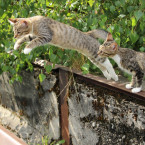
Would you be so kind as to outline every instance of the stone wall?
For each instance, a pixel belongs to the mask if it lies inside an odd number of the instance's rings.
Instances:
[[[145,103],[128,96],[102,88],[88,84],[80,80],[74,76],[70,88],[69,96],[68,100],[69,112],[69,128],[71,140],[71,145],[134,145],[145,145]],[[20,137],[27,142],[36,145],[38,142],[40,145],[42,136],[47,136],[51,139],[48,141],[55,140],[60,140],[59,110],[58,97],[59,92],[58,83],[59,83],[58,76],[58,72],[52,72],[52,74],[48,75],[44,82],[42,83],[39,82],[38,75],[41,70],[37,67],[33,73],[22,71],[23,83],[16,82],[10,86],[9,82],[10,76],[6,73],[0,76],[0,123],[15,133],[19,137]]]
[[[56,93],[52,90],[56,82],[56,77],[53,75],[48,75],[44,82],[41,85],[38,78],[39,71],[41,70],[37,69],[34,73],[26,72],[22,72],[23,81],[22,83],[16,82],[13,85],[9,84],[10,76],[6,73],[2,74],[0,77],[0,105],[0,124],[4,125],[7,128],[14,132],[17,136],[21,138],[28,143],[35,145],[39,143],[42,143],[42,136],[47,136],[50,138],[49,141],[53,140],[57,140],[60,138],[59,115],[58,105]]]
[[[127,96],[123,94],[118,94],[109,90],[95,86],[92,86],[75,78],[74,85],[71,85],[70,90],[70,96],[68,100],[69,104],[69,119],[70,123],[69,127],[72,139],[72,144],[75,145],[132,145],[145,145],[145,102],[139,101],[131,97]]]

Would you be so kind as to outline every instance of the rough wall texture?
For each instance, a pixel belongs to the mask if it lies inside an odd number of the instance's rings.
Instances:
[[[75,84],[70,86],[71,93],[68,101],[69,103],[69,111],[70,115],[69,118],[70,124],[69,128],[71,133],[72,141],[72,145],[84,145],[88,144],[93,145],[107,145],[105,144],[112,145],[145,145],[145,103],[123,95],[124,94],[118,94],[109,90],[104,89],[99,87],[89,85],[75,78]]]
[[[0,110],[0,123],[9,129],[13,131],[19,137],[20,137],[28,143],[34,144],[35,145],[38,143],[42,143],[42,136],[47,136],[51,139],[55,139],[55,140],[59,139],[60,135],[59,118],[59,113],[58,106],[57,97],[54,91],[52,91],[53,88],[56,82],[56,77],[53,75],[49,75],[45,81],[41,84],[40,83],[37,78],[37,75],[39,71],[37,70],[34,74],[26,72],[22,72],[23,82],[23,83],[16,82],[12,85],[9,84],[10,76],[6,73],[0,76],[0,105],[1,103]]]
[[[134,99],[128,96],[124,96],[123,94],[118,94],[109,90],[95,86],[92,86],[86,83],[81,81],[74,77],[73,81],[70,86],[70,91],[68,100],[69,112],[69,128],[71,140],[72,145],[139,145],[145,145],[145,103]],[[50,137],[50,139],[59,139],[60,137],[59,115],[58,104],[58,96],[55,94],[60,94],[56,88],[58,86],[57,82],[58,78],[57,74],[53,75],[48,75],[45,81],[41,85],[38,79],[39,70],[36,69],[34,73],[22,72],[23,80],[23,84],[17,82],[12,85],[9,84],[9,75],[5,73],[0,76],[0,123],[12,131],[27,142],[35,145],[41,142],[42,136],[46,135]]]

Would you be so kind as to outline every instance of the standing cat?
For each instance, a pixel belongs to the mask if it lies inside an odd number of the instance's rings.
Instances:
[[[132,74],[132,79],[131,83],[126,85],[127,90],[128,89],[132,89],[132,92],[135,93],[140,92],[142,88],[142,84],[143,78],[145,71],[145,53],[137,52],[131,49],[126,48],[122,48],[117,45],[117,44],[113,39],[112,35],[109,32],[106,41],[101,45],[100,46],[98,53],[100,56],[107,57],[111,57],[118,65],[122,70],[130,74]]]
[[[51,45],[58,46],[65,49],[72,49],[77,51],[88,57],[91,61],[93,63],[102,71],[104,75],[108,80],[112,78],[116,81],[118,80],[118,76],[116,75],[114,70],[111,64],[107,58],[104,58],[98,57],[97,53],[99,48],[100,44],[95,38],[98,37],[106,40],[107,34],[108,33],[102,30],[97,30],[91,31],[87,33],[84,33],[71,26],[61,23],[49,18],[41,16],[33,16],[35,17],[25,18],[21,18],[11,19],[10,17],[9,22],[14,26],[13,28],[14,32],[14,36],[17,40],[14,46],[15,50],[19,48],[22,43],[27,42],[29,41],[28,46],[27,44],[24,50],[24,53],[27,54],[32,51],[33,48],[49,43]]]

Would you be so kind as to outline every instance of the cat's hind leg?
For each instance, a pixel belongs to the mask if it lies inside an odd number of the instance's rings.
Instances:
[[[135,76],[136,78],[136,84],[137,84],[135,89],[134,87],[131,91],[133,92],[131,93],[137,93],[141,91],[142,89],[142,83],[144,75],[144,73],[140,70],[139,72],[139,68]]]
[[[126,84],[126,88],[129,89],[131,89],[135,86],[136,82],[136,77],[134,72],[132,75],[132,80],[130,84]]]

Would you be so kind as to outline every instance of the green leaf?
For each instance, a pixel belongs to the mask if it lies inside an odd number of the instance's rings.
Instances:
[[[0,10],[0,16],[4,15],[3,14],[3,10],[1,8]]]
[[[132,27],[136,26],[137,22],[135,18],[133,16],[131,19],[132,23]]]
[[[46,76],[46,74],[45,76],[42,72],[40,75],[39,73],[39,79],[41,83],[45,80]]]
[[[83,74],[85,74],[89,73],[89,66],[90,68],[89,64],[85,63],[81,68],[83,70]]]
[[[13,53],[14,55],[19,56],[20,55],[18,51],[16,50],[14,50]]]
[[[114,29],[114,26],[112,25],[106,29],[111,33],[113,33]]]
[[[133,33],[131,33],[130,36],[132,43],[135,43],[139,38],[138,34],[135,32]]]
[[[3,72],[5,72],[9,70],[9,66],[3,65],[2,64],[2,68]]]
[[[33,65],[28,61],[27,60],[28,68],[32,73],[33,69]]]
[[[128,5],[127,10],[129,13],[133,11],[134,10],[134,6],[129,6]]]
[[[119,46],[120,44],[120,40],[121,42],[120,38],[115,38],[115,42],[116,41]]]
[[[16,76],[15,80],[22,83],[22,77],[20,75],[16,75]]]
[[[45,68],[48,74],[51,72],[53,67],[50,65],[46,65]]]
[[[44,145],[48,145],[49,137],[45,136],[43,137],[42,138],[42,144]]]
[[[140,50],[141,52],[145,52],[145,47],[141,47]]]
[[[57,142],[56,145],[64,144],[65,142],[65,140],[61,140]]]
[[[83,69],[81,70],[89,70],[89,64],[85,63],[81,68]]]
[[[20,65],[18,63],[16,67],[16,72],[18,72],[20,68]]]
[[[49,55],[53,54],[53,49],[51,47],[49,50]]]
[[[21,12],[24,17],[26,17],[28,14],[28,10],[27,9],[23,9]]]
[[[120,1],[116,1],[115,4],[116,6],[120,7],[121,5]]]
[[[55,54],[51,54],[49,57],[51,62],[55,63],[56,61],[57,56]]]
[[[143,32],[144,28],[144,22],[142,23],[140,23],[140,28]]]
[[[144,14],[141,10],[137,10],[139,11],[135,11],[134,14],[136,18],[137,22]]]
[[[110,7],[110,11],[113,12],[115,11],[115,6],[113,5],[111,6]]]
[[[104,15],[102,18],[102,22],[105,23],[107,20],[107,16]]]
[[[96,0],[89,0],[88,2],[90,6],[91,7],[92,7],[95,1]]]
[[[11,67],[10,72],[13,76],[16,72],[17,71],[13,68],[12,69]]]
[[[24,0],[20,0],[19,3],[19,5],[22,5],[23,1]]]
[[[145,0],[140,0],[142,10],[143,9],[145,8]]]

